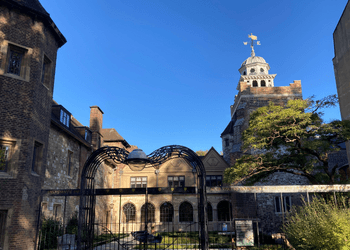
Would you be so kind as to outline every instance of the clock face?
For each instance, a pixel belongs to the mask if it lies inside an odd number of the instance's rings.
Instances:
[[[260,68],[260,72],[264,72],[264,69],[262,68]]]
[[[252,73],[256,72],[255,71],[255,69],[253,68],[249,71]]]

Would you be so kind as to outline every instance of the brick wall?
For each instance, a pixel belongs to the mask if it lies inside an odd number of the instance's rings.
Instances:
[[[52,94],[53,90],[57,50],[59,46],[53,31],[44,25],[44,21],[27,13],[25,8],[17,9],[14,5],[10,10],[4,5],[0,5],[0,43],[1,47],[0,64],[0,144],[6,143],[11,145],[11,150],[7,172],[0,172],[0,209],[8,211],[6,226],[6,235],[4,245],[5,249],[33,249],[36,229],[37,215],[39,204],[39,196],[45,173],[47,159],[48,139],[50,123]],[[10,46],[22,48],[25,52],[21,70],[23,74],[19,76],[7,73],[7,58]],[[44,55],[51,60],[51,71],[46,83],[41,83],[42,68]],[[40,158],[34,174],[32,170],[33,153],[35,142],[42,144]]]

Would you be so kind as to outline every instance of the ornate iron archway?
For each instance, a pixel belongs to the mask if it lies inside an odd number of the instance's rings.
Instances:
[[[131,161],[128,158],[129,154],[126,150],[116,147],[103,147],[93,152],[86,162],[82,171],[81,180],[79,214],[78,237],[77,247],[81,250],[84,246],[87,249],[93,249],[94,224],[95,216],[95,203],[96,199],[95,180],[95,174],[101,164],[108,159],[112,160],[117,164],[127,164]],[[201,249],[208,249],[208,222],[206,210],[207,203],[206,196],[206,174],[204,166],[197,154],[187,147],[175,145],[161,147],[148,155],[146,161],[156,169],[158,169],[161,164],[172,158],[184,158],[193,168],[197,173],[199,181],[198,185],[199,201],[199,208],[200,241]]]

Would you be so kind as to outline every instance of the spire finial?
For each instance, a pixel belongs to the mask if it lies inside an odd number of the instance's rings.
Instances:
[[[250,36],[248,33],[248,37],[251,38],[250,44],[251,50],[251,57],[255,57],[254,45],[254,41],[256,41],[256,45],[260,45],[260,41],[257,41],[257,36],[256,36],[251,33]],[[246,44],[247,46],[248,42],[243,42],[245,46]]]

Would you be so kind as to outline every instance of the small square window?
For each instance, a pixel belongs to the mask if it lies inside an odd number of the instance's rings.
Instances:
[[[206,178],[206,185],[207,187],[222,186],[222,175],[207,175]]]

